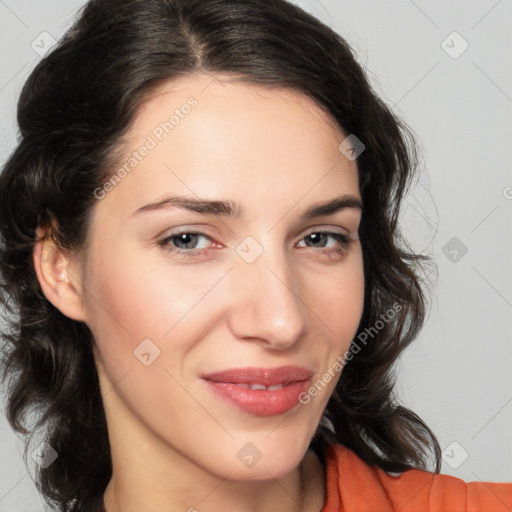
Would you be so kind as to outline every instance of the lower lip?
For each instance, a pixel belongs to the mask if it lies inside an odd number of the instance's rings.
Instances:
[[[248,413],[253,415],[266,417],[279,415],[287,412],[296,406],[299,402],[299,395],[307,390],[309,380],[292,383],[280,389],[274,390],[253,390],[236,385],[232,383],[222,383],[205,380],[211,390],[218,396],[225,400],[233,406]]]

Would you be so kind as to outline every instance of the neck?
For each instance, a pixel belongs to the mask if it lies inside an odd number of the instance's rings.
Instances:
[[[281,478],[254,482],[235,482],[228,480],[229,474],[223,479],[205,473],[198,468],[191,469],[189,462],[183,460],[167,463],[165,471],[156,471],[154,466],[148,467],[143,457],[134,465],[123,462],[123,467],[114,468],[113,476],[104,494],[104,502],[105,512],[134,512],[142,510],[146,512],[212,512],[220,510],[236,510],[240,512],[268,512],[278,510],[282,512],[292,512],[298,510],[305,512],[321,512],[325,499],[323,467],[313,451],[308,451],[299,467]]]

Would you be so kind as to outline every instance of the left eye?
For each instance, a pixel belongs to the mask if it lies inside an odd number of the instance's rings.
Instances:
[[[321,231],[319,232],[314,232],[309,234],[302,239],[305,240],[309,239],[313,244],[318,243],[325,241],[329,238],[333,239],[339,244],[344,247],[348,246],[349,238],[345,235],[340,233],[334,232],[325,232]],[[324,248],[325,246],[319,247]]]

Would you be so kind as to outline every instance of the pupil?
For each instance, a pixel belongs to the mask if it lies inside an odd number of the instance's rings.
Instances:
[[[195,235],[188,233],[184,233],[178,236],[178,240],[179,244],[187,245],[191,243],[191,239],[192,237],[192,240]]]
[[[315,234],[311,234],[310,237],[312,239],[313,243],[318,243],[321,237],[325,236],[324,235],[323,233],[313,233]]]

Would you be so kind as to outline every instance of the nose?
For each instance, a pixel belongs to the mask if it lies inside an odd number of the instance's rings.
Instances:
[[[285,255],[272,253],[265,249],[256,260],[249,263],[241,258],[230,273],[232,297],[231,308],[228,317],[228,323],[234,335],[239,339],[249,339],[258,341],[271,349],[284,350],[293,346],[306,331],[308,317],[307,313],[306,298],[301,296],[302,291],[298,287],[300,280],[287,261]]]

